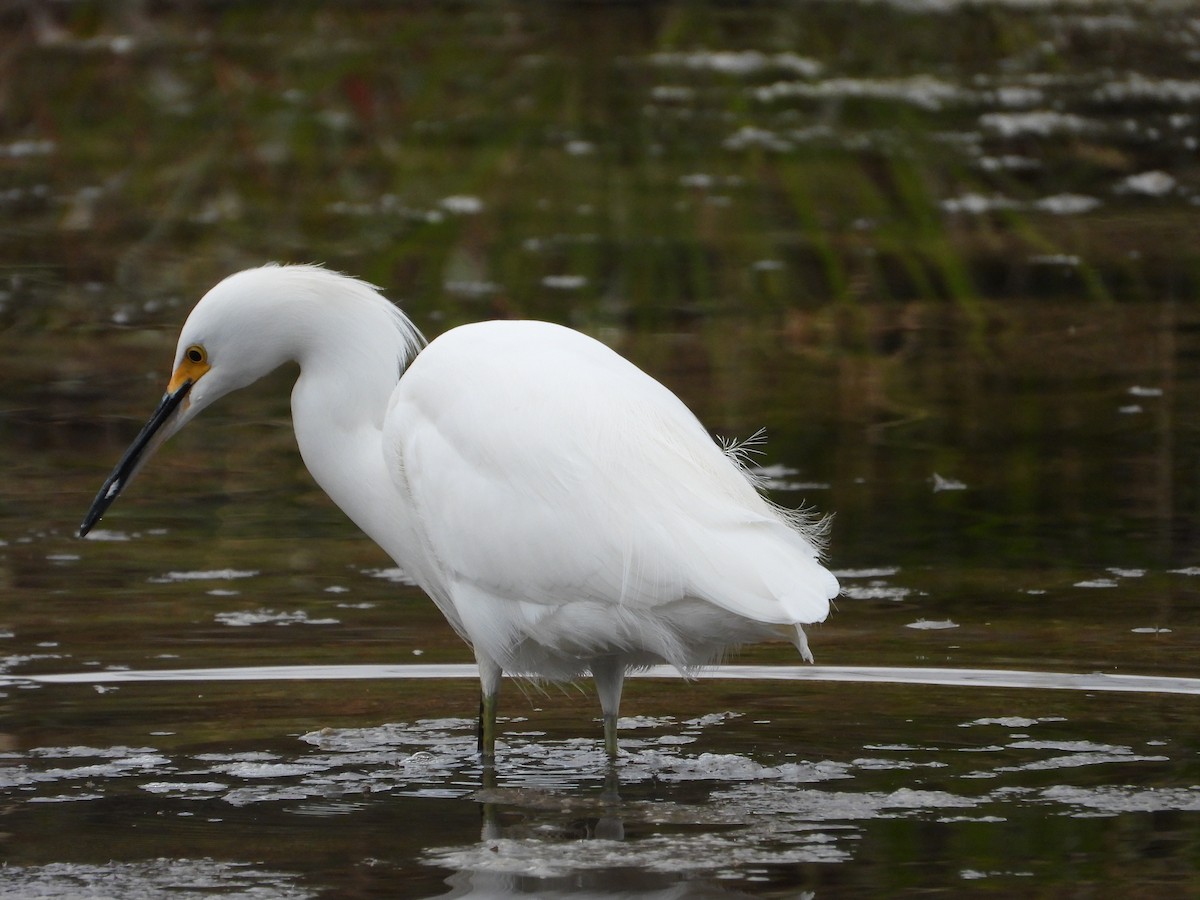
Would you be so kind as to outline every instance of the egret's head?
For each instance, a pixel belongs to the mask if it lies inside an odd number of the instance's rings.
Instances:
[[[80,528],[81,537],[89,531],[154,452],[165,441],[215,400],[264,376],[295,355],[297,317],[283,308],[289,297],[303,290],[306,273],[321,271],[310,267],[282,267],[270,266],[237,273],[220,282],[201,299],[186,320],[180,336],[166,391],[153,415],[103,485]]]
[[[309,285],[314,271],[332,275],[312,266],[268,266],[239,272],[224,279],[203,296],[186,319],[177,344],[171,376],[166,389],[167,397],[183,391],[172,433],[216,400],[265,376],[296,356],[296,347],[303,342],[299,333],[305,322],[300,302],[313,288]]]

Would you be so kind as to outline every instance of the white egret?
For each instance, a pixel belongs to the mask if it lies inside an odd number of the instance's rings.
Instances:
[[[368,284],[315,266],[267,266],[236,273],[215,286],[197,304],[183,325],[168,386],[157,410],[103,485],[79,530],[82,537],[95,524],[157,447],[214,401],[291,361],[301,368],[291,396],[294,430],[306,467],[335,503],[421,586],[474,651],[481,678],[480,752],[489,760],[494,753],[497,690],[504,672],[538,679],[573,680],[590,671],[600,696],[606,752],[615,757],[619,701],[626,670],[663,661],[685,671],[715,661],[731,645],[785,633],[811,661],[803,625],[824,620],[839,584],[819,562],[819,524],[773,506],[674,394],[608,347],[569,328],[533,321],[492,321],[456,327],[428,344],[407,317]]]

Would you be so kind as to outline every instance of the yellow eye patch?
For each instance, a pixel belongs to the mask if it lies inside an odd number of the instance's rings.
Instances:
[[[205,348],[201,345],[196,344],[186,348],[181,361],[173,373],[167,388],[167,393],[174,393],[186,382],[190,380],[193,384],[211,368]]]

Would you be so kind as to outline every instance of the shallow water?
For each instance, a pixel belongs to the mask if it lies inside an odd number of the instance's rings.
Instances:
[[[1200,883],[1200,672],[1200,337],[1196,82],[1200,8],[1190,3],[1037,3],[997,1],[774,4],[475,4],[459,9],[348,5],[29,6],[0,15],[10,50],[0,64],[0,666],[0,897],[783,896],[1194,896]],[[788,644],[750,647],[691,683],[657,671],[627,684],[620,759],[611,771],[599,750],[598,704],[590,686],[505,685],[499,765],[485,773],[473,754],[477,699],[469,653],[426,599],[316,490],[294,450],[284,373],[226,400],[165,448],[86,542],[73,533],[93,494],[160,394],[177,327],[196,296],[228,271],[269,260],[321,261],[380,282],[430,336],[469,319],[521,315],[571,323],[607,341],[678,392],[718,436],[769,435],[757,471],[773,500],[835,513],[828,555],[845,588],[833,616],[809,634],[819,665],[802,667]]]
[[[1170,700],[973,688],[935,691],[880,686],[847,696],[844,685],[734,688],[722,680],[696,685],[632,683],[631,706],[644,711],[622,719],[623,754],[611,779],[595,737],[575,736],[592,705],[564,695],[537,696],[506,722],[496,777],[485,778],[475,757],[471,718],[388,718],[384,724],[318,726],[321,721],[348,721],[347,703],[419,710],[423,699],[403,686],[299,682],[281,693],[269,675],[250,689],[210,682],[119,684],[98,695],[93,684],[39,687],[38,706],[72,719],[71,731],[28,750],[5,754],[12,859],[4,874],[7,896],[58,895],[109,877],[134,896],[158,896],[169,889],[224,890],[239,896],[318,896],[327,891],[431,896],[530,892],[542,896],[588,889],[602,895],[663,891],[672,896],[807,889],[838,896],[860,890],[987,890],[1022,894],[1027,886],[1106,891],[1138,885],[1169,894],[1190,885],[1195,835],[1188,822],[1200,806],[1194,759],[1195,721]],[[250,718],[236,734],[209,733],[214,724]],[[468,707],[470,691],[438,692],[443,702]],[[1114,858],[1114,847],[1146,859],[1136,865]],[[63,827],[72,832],[69,852],[60,843]]]

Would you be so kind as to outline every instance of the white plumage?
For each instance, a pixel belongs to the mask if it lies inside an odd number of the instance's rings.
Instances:
[[[818,525],[775,508],[673,393],[601,343],[567,328],[531,320],[486,322],[454,328],[427,345],[401,312],[363,282],[311,266],[266,267],[237,273],[216,286],[197,304],[181,331],[172,379],[158,411],[105,483],[80,531],[86,534],[153,450],[212,401],[292,360],[301,367],[291,400],[300,453],[311,473],[328,495],[426,591],[477,655],[482,680],[481,751],[493,754],[496,693],[502,672],[563,681],[592,672],[599,687],[608,752],[616,753],[615,722],[625,670],[664,661],[684,670],[716,660],[727,646],[787,632],[810,660],[802,625],[824,620],[839,585],[818,559]]]

